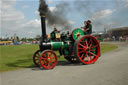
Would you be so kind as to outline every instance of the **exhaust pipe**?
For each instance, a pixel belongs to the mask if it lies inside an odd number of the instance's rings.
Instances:
[[[43,16],[39,16],[41,17],[41,26],[42,32],[42,36],[43,42],[46,38],[46,31],[45,18],[47,17]]]

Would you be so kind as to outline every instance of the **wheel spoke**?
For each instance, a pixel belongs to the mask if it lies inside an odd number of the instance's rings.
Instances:
[[[45,62],[44,65],[47,66],[48,62]]]
[[[38,57],[40,56],[36,56],[34,57]]]
[[[89,62],[90,60],[90,58],[87,53],[87,58]]]
[[[83,58],[83,60],[87,57],[86,54]]]
[[[89,52],[87,53],[94,55],[92,56],[96,56],[97,55],[91,52]]]
[[[45,66],[46,64],[47,60],[43,60],[42,62]]]
[[[91,38],[88,43],[89,45],[91,41],[92,44]]]
[[[79,43],[80,46],[85,47],[84,45],[80,44]]]
[[[85,55],[83,53],[82,56],[79,58],[83,59],[81,58]]]
[[[77,49],[85,49],[83,48],[77,47],[79,48]]]
[[[49,57],[53,56],[52,55],[52,53],[50,53]]]
[[[94,48],[98,46],[99,45],[96,45],[94,46],[90,48]]]
[[[91,54],[89,54],[90,58],[91,61],[92,59],[92,58]]]
[[[90,49],[90,51],[94,51],[96,50]]]
[[[55,56],[50,58],[52,59],[51,60],[55,58]]]
[[[55,62],[56,60],[54,56],[53,58],[52,56],[51,61]]]
[[[46,58],[42,58],[41,56],[41,59],[46,60]]]
[[[52,66],[54,64],[50,61],[48,61],[51,63]]]
[[[49,52],[47,52],[47,57],[49,57]]]
[[[91,38],[88,44],[90,44],[90,46],[89,47],[90,49],[92,45],[92,41]],[[90,43],[90,42],[91,42],[91,43]]]
[[[80,51],[78,52],[81,53],[85,52],[85,50],[84,50]]]
[[[50,61],[55,62],[57,60],[54,59],[53,61],[53,59]]]
[[[78,44],[84,48],[86,48],[88,47],[81,44]]]
[[[35,56],[35,59],[39,58],[39,56]]]
[[[47,66],[48,70],[49,68],[50,64],[49,66],[50,63],[48,61]]]
[[[53,61],[57,60],[55,58],[51,58],[51,61],[55,62]]]
[[[88,47],[88,45],[87,40],[85,41],[86,43],[87,49]]]
[[[38,58],[34,60],[40,60]]]
[[[84,38],[83,41],[84,46],[86,46],[85,43]]]
[[[47,56],[43,54],[42,56],[46,57],[47,59]]]

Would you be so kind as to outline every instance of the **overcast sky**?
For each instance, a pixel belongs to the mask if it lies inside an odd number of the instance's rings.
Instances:
[[[128,0],[46,0],[47,3],[51,12],[58,10],[57,6],[56,5],[63,3],[68,3],[68,6],[70,7],[65,7],[66,11],[65,16],[70,24],[72,25],[72,30],[83,26],[83,22],[89,19],[92,21],[93,29],[93,31],[103,31],[105,27],[106,28],[108,29],[122,27],[128,27]],[[37,35],[41,35],[40,17],[39,16],[38,10],[39,4],[39,0],[4,0],[0,1],[0,37],[9,37],[14,35],[15,32],[19,37],[34,37]],[[51,27],[47,25],[47,33],[49,33],[52,31],[52,27]],[[61,29],[61,27],[58,27],[56,28]]]

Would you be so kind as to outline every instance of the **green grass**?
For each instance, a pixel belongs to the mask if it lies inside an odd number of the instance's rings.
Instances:
[[[38,49],[38,45],[14,45],[16,46],[12,45],[10,46],[2,46],[0,47],[1,51],[0,60],[0,66],[1,64],[0,69],[0,71],[5,71],[12,70],[16,69],[21,68],[31,67],[33,65],[32,60],[32,56],[34,52]]]
[[[38,46],[39,45],[17,45],[13,46],[15,45],[11,45],[9,46],[0,46],[0,72],[12,70],[23,68],[24,68],[34,67],[33,60],[32,62],[32,57],[35,51],[39,49]],[[117,45],[107,44],[101,44],[101,53],[104,53],[112,50],[117,48]],[[58,58],[58,61],[63,61],[65,60],[63,56],[60,57],[62,58]],[[57,55],[59,55],[58,51],[57,53],[56,51]]]
[[[118,46],[114,44],[102,44],[100,45],[101,47],[101,54],[107,52],[111,51],[117,48],[118,48]]]

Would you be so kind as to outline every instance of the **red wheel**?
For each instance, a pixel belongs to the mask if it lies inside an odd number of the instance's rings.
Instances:
[[[42,52],[40,58],[40,63],[43,68],[47,69],[51,69],[55,67],[57,63],[57,57],[55,53],[53,51],[49,50],[46,50]]]
[[[39,58],[40,54],[40,50],[38,50],[34,53],[33,58],[33,63],[38,67],[40,67]]]
[[[77,59],[78,57],[78,60],[84,64],[91,64],[95,62],[96,62],[96,61],[98,58],[100,54],[100,47],[98,42],[95,37],[88,35],[87,36],[83,36],[79,38],[78,39],[75,43],[74,45],[75,45],[74,51],[75,49],[75,55]]]

